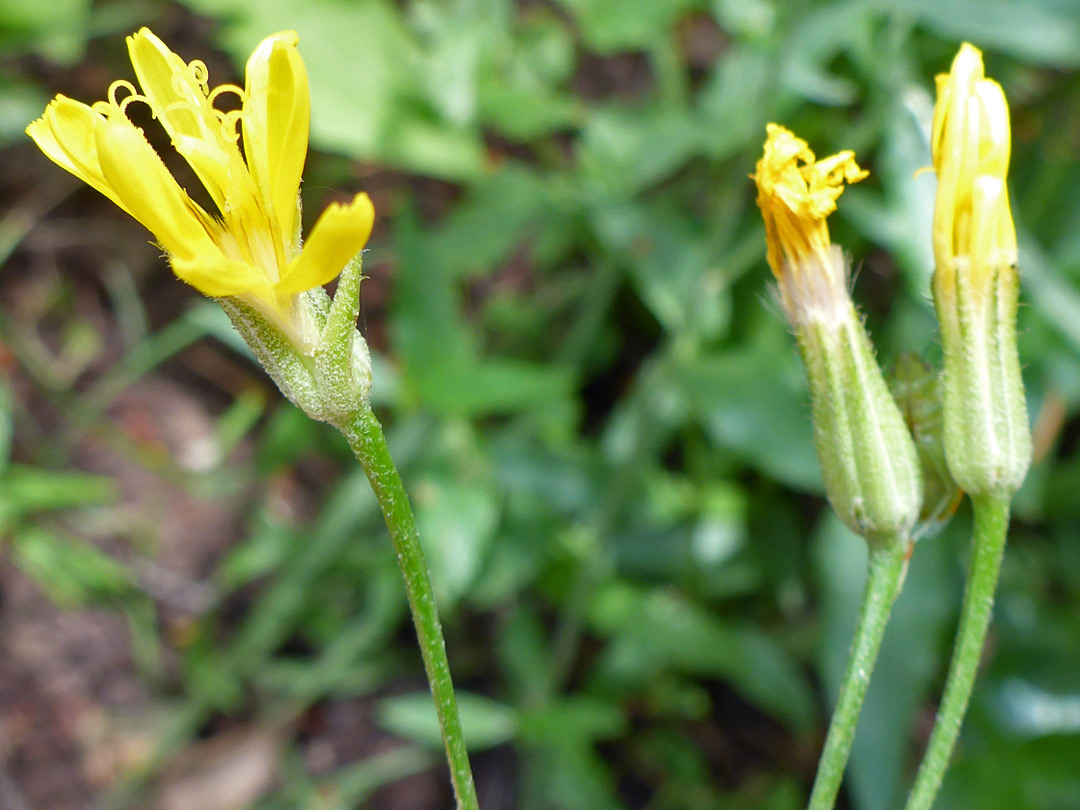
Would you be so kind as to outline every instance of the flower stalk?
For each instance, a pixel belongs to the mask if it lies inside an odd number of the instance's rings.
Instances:
[[[905,577],[911,547],[911,543],[895,542],[886,544],[871,553],[868,575],[853,642],[844,674],[837,704],[828,730],[808,805],[808,810],[832,810],[842,783],[844,769],[852,746],[859,719],[888,619]]]
[[[943,403],[945,456],[952,478],[971,496],[975,521],[968,577],[954,651],[935,725],[906,806],[907,810],[930,810],[945,776],[971,696],[989,624],[1008,529],[1010,501],[1029,470],[1032,446],[1016,340],[1016,319],[1019,289],[1016,237],[1008,198],[1007,179],[1011,141],[1008,106],[1001,86],[985,77],[981,53],[966,42],[955,57],[949,74],[937,76],[938,97],[933,119],[932,156],[938,182],[933,231],[935,263],[933,290],[944,352]]]
[[[946,774],[973,690],[992,614],[995,593],[1005,546],[1009,521],[1009,501],[992,497],[973,498],[974,526],[971,556],[960,621],[948,676],[936,720],[913,787],[904,810],[930,810]]]
[[[461,810],[478,810],[478,802],[466,748],[433,588],[411,505],[389,451],[380,425],[370,408],[365,403],[342,428],[342,432],[368,477],[387,524],[403,576],[413,620],[444,740],[457,807]]]

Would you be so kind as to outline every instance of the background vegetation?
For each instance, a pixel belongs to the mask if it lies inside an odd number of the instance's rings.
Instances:
[[[1076,810],[1080,805],[1080,155],[1080,11],[1072,0],[853,0],[777,3],[760,0],[189,0],[185,3],[4,0],[0,8],[0,534],[0,805],[45,810],[143,805],[159,808],[449,808],[451,800],[423,676],[389,542],[367,485],[340,439],[281,401],[214,306],[174,279],[140,227],[46,161],[21,133],[55,92],[95,101],[114,78],[131,78],[122,36],[146,23],[187,59],[204,58],[214,83],[236,79],[254,43],[276,29],[297,28],[313,86],[312,150],[303,193],[310,219],[329,201],[360,189],[370,192],[379,216],[366,264],[361,328],[376,352],[375,398],[417,509],[438,589],[484,809],[795,810],[804,802],[854,622],[866,551],[824,507],[794,347],[769,293],[762,231],[750,179],[768,120],[790,125],[821,154],[852,147],[873,175],[846,194],[832,228],[859,268],[854,290],[886,362],[904,349],[939,358],[928,294],[933,176],[924,173],[933,83],[964,38],[981,47],[1013,104],[1014,196],[1025,286],[1021,344],[1039,457],[1018,500],[991,644],[941,809]],[[872,686],[842,802],[858,810],[897,808],[931,723],[959,607],[969,516],[963,509],[940,538],[920,542]]]

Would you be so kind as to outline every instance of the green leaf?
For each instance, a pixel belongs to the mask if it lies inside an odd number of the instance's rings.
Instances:
[[[91,12],[89,0],[54,0],[44,3],[33,0],[5,0],[0,6],[0,54],[29,47],[57,63],[71,64],[79,60],[83,55],[90,26]]]
[[[518,699],[518,703],[528,706],[540,700],[547,690],[549,682],[551,665],[550,652],[540,617],[536,611],[526,604],[520,604],[515,606],[502,623],[499,631],[496,651],[501,670],[505,673],[510,688]]]
[[[115,482],[109,478],[90,474],[59,472],[11,463],[8,468],[0,495],[0,500],[8,510],[18,514],[29,514],[48,511],[106,504],[112,502],[116,496]]]
[[[1022,284],[1033,306],[1076,351],[1080,354],[1080,296],[1075,285],[1055,272],[1051,262],[1038,245],[1021,231],[1019,235],[1023,257],[1023,267]]]
[[[748,37],[758,37],[763,36],[772,30],[777,14],[777,8],[765,0],[712,0],[711,5],[713,13],[720,25],[726,30]]]
[[[616,737],[625,733],[627,725],[623,712],[614,703],[581,695],[552,701],[544,705],[542,709],[527,713],[520,718],[522,739],[552,747],[574,747]]]
[[[460,178],[477,175],[486,161],[478,132],[447,119],[424,98],[420,83],[428,63],[414,32],[410,29],[397,6],[384,0],[344,3],[333,0],[311,0],[299,6],[290,0],[186,0],[187,5],[201,13],[216,16],[226,23],[221,29],[221,42],[240,70],[259,41],[274,30],[295,29],[301,35],[300,51],[308,70],[312,103],[311,143],[319,148],[369,160],[375,159],[436,176]]]
[[[295,536],[292,531],[283,526],[275,524],[264,518],[256,523],[243,541],[230,551],[217,569],[216,576],[222,586],[229,591],[276,571],[288,557],[295,542]]]
[[[510,138],[522,141],[535,139],[552,131],[577,125],[584,114],[584,106],[572,95],[561,89],[572,73],[575,61],[574,44],[565,22],[544,7],[538,6],[522,14],[510,35],[514,38],[503,48],[493,50],[479,78],[481,117]]]
[[[557,203],[550,183],[536,171],[516,164],[510,164],[501,170],[486,176],[473,184],[459,203],[429,236],[424,251],[433,261],[437,261],[441,274],[449,279],[488,274],[535,232]]]
[[[515,737],[518,726],[517,712],[504,704],[472,693],[457,690],[457,698],[466,745],[474,752],[504,744]],[[378,713],[379,724],[391,732],[434,750],[441,750],[443,743],[433,700],[429,693],[415,693],[383,699],[379,704]]]
[[[607,206],[596,217],[596,226],[608,249],[623,253],[636,288],[644,303],[668,332],[675,333],[686,331],[708,338],[720,333],[730,318],[730,294],[705,230],[689,218],[684,211],[658,206],[613,204]]]
[[[815,453],[803,373],[798,361],[794,343],[778,324],[774,327],[766,327],[754,344],[725,353],[702,358],[687,365],[681,378],[686,388],[686,394],[705,430],[720,447],[737,454],[752,466],[789,485],[806,491],[822,492],[822,483]]]
[[[1074,67],[1080,64],[1080,18],[1073,3],[1051,0],[1030,0],[1021,4],[1004,0],[981,0],[974,5],[968,0],[904,0],[897,2],[882,3],[882,8],[890,14],[911,14],[922,24],[944,38],[969,40],[988,50],[1004,51],[1016,58],[1032,63],[1056,67]]]
[[[1061,734],[1080,735],[1080,691],[1051,691],[1027,680],[1014,679],[1000,685],[994,692],[992,699],[1002,725],[1018,737],[1033,738]]]
[[[406,378],[424,404],[447,414],[470,415],[552,407],[552,401],[565,397],[570,387],[570,375],[567,369],[536,364],[516,359],[481,358],[476,338],[465,325],[458,311],[459,294],[436,250],[436,245],[421,234],[413,212],[404,211],[397,221],[397,253],[401,262],[394,304],[393,335],[404,362]]]
[[[560,0],[575,16],[583,37],[590,47],[601,53],[609,53],[624,50],[644,50],[667,39],[670,28],[683,13],[697,5],[696,0]]]
[[[59,536],[39,527],[28,527],[20,530],[14,535],[12,544],[14,561],[22,573],[35,581],[53,601],[65,606],[82,606],[94,601],[118,597],[133,590],[133,577],[127,568],[99,549],[85,542]]]
[[[935,807],[940,810],[964,810],[975,807],[988,810],[1012,810],[1016,808],[1036,808],[1040,810],[1073,810],[1080,791],[1080,774],[1075,764],[1080,760],[1080,735],[1058,735],[1020,742],[1003,736],[974,710],[968,715],[964,743],[947,775]]]
[[[457,601],[468,591],[484,560],[496,528],[499,513],[494,493],[478,481],[464,481],[454,477],[430,477],[416,478],[412,490],[417,522],[431,569],[432,577],[440,603],[450,604]]]
[[[926,295],[934,265],[931,237],[936,181],[932,171],[919,171],[931,165],[930,151],[925,129],[932,113],[933,100],[926,87],[912,83],[897,88],[894,103],[887,105],[882,135],[884,142],[874,165],[882,186],[880,194],[863,185],[851,187],[844,196],[843,214],[855,223],[863,234],[888,250],[902,267],[907,289],[915,300],[930,305]]]
[[[612,106],[596,108],[591,114],[582,134],[580,162],[583,173],[606,196],[625,198],[667,177],[692,156],[705,150],[710,138],[709,130],[699,118],[684,109],[653,106],[644,108],[625,108]]]
[[[636,684],[653,677],[665,668],[701,675],[723,678],[751,702],[803,732],[811,725],[814,712],[809,687],[796,664],[777,641],[752,626],[721,621],[699,607],[663,590],[641,591],[625,586],[611,586],[597,599],[592,616],[597,626],[610,640],[598,667],[598,679],[615,683]]]
[[[760,49],[736,45],[712,69],[699,95],[699,105],[708,125],[707,149],[715,158],[725,157],[734,151],[764,138],[765,125],[772,115],[768,102],[776,85],[778,65]],[[726,0],[732,5],[744,5],[747,0]]]
[[[5,146],[11,143],[22,142],[26,136],[24,130],[32,121],[41,116],[50,99],[41,88],[29,82],[0,75],[0,146]]]

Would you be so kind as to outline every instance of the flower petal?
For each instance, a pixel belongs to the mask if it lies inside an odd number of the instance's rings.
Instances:
[[[934,110],[932,144],[932,155],[938,181],[932,236],[939,272],[934,283],[940,287],[948,283],[944,270],[953,268],[961,256],[976,273],[983,289],[989,268],[1016,262],[1016,242],[1006,183],[1010,153],[1010,130],[1008,105],[1000,85],[985,77],[981,51],[965,42],[954,59],[949,73],[937,78],[938,99]]]
[[[179,136],[205,137],[207,132],[219,130],[219,124],[208,103],[204,75],[202,87],[197,80],[194,68],[186,63],[146,27],[127,38],[129,54],[138,80],[158,119],[172,138]]]
[[[117,115],[95,126],[96,146],[104,179],[127,211],[152,232],[160,243],[170,254],[187,259],[206,254],[220,254],[220,250],[210,237],[199,215],[206,217],[177,183],[139,130],[125,116]]]
[[[344,205],[333,203],[325,210],[316,223],[299,256],[291,262],[275,289],[277,294],[294,294],[322,286],[338,276],[346,264],[362,250],[370,235],[374,218],[374,209],[367,194],[357,194],[351,203]]]
[[[265,274],[259,269],[247,263],[230,259],[219,253],[215,255],[206,255],[191,259],[173,256],[171,260],[172,269],[176,276],[209,297],[219,297],[252,294],[267,300],[273,299]]]
[[[263,40],[249,59],[246,68],[245,96],[242,113],[244,149],[249,168],[263,194],[266,203],[280,226],[283,239],[295,241],[299,219],[297,197],[307,150],[310,119],[310,97],[306,69],[297,49],[298,35],[293,30],[275,34]]]
[[[204,144],[203,153],[216,152],[211,163],[224,166],[234,177],[246,172],[233,125],[226,123],[212,105],[205,66],[200,62],[186,63],[146,27],[127,39],[130,56],[142,89],[156,117],[174,142],[199,140]],[[205,173],[207,161],[195,162],[182,152],[203,184],[212,195],[219,210],[224,214],[229,208],[214,175]]]
[[[237,200],[250,200],[253,204],[256,199],[256,190],[251,177],[240,160],[232,160],[231,156],[202,139],[180,135],[174,142],[175,149],[184,158],[197,174],[227,223],[238,207]]]
[[[836,202],[843,191],[845,183],[854,183],[866,178],[869,174],[858,166],[851,151],[845,151],[818,161],[806,142],[782,126],[770,123],[766,128],[767,136],[762,157],[753,176],[758,189],[757,203],[762,212],[766,228],[767,261],[778,280],[813,258],[813,265],[827,271],[842,266],[833,260],[827,218],[836,208]]]
[[[42,116],[27,127],[26,132],[46,155],[58,165],[99,191],[120,207],[125,208],[104,178],[98,157],[95,139],[95,127],[103,123],[102,117],[86,105],[59,94],[48,106]]]

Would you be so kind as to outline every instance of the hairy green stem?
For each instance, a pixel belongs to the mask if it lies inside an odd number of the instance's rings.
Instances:
[[[382,429],[369,406],[365,405],[341,429],[369,479],[387,524],[404,580],[409,603],[443,736],[454,792],[459,810],[478,810],[478,802],[459,715],[433,589],[423,549],[411,507],[401,479],[390,455]]]
[[[829,727],[807,810],[832,810],[838,795],[864,700],[892,607],[901,589],[906,570],[910,543],[905,539],[896,538],[889,541],[880,548],[871,552],[868,577],[851,650],[835,710]]]
[[[948,767],[970,699],[992,613],[993,602],[1006,540],[1009,518],[1009,499],[984,495],[973,500],[975,522],[970,563],[960,622],[949,672],[936,721],[914,784],[906,805],[906,810],[928,810],[932,807]]]

